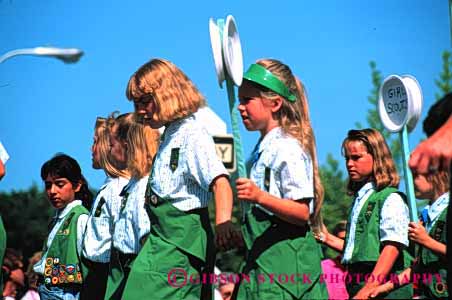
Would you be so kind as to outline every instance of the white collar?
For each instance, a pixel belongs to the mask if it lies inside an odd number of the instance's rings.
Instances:
[[[285,134],[282,129],[282,128],[278,126],[270,130],[259,142],[259,148],[258,152],[260,153],[265,149],[269,147],[273,141],[275,139],[284,135]]]
[[[55,217],[56,217],[59,219],[63,219],[75,206],[82,205],[82,201],[80,200],[74,200],[65,206],[67,207],[62,208],[64,209],[57,210]]]
[[[364,197],[364,195],[366,195],[369,190],[373,190],[375,189],[375,185],[373,181],[369,182],[368,182],[362,186],[356,194],[357,194],[357,198],[361,198],[360,199]]]

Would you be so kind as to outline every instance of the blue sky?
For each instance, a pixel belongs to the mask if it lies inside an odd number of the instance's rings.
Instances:
[[[307,87],[312,121],[316,137],[320,163],[324,162],[328,152],[340,159],[340,144],[346,133],[358,121],[365,123],[365,115],[370,106],[367,101],[371,86],[369,61],[375,60],[384,77],[391,74],[411,74],[419,80],[424,96],[424,109],[421,120],[434,100],[434,94],[438,91],[434,82],[442,68],[441,53],[450,49],[448,0],[320,1],[122,1],[0,0],[0,55],[12,49],[40,46],[75,47],[85,50],[85,55],[77,64],[67,65],[54,59],[28,56],[17,56],[0,65],[0,139],[11,156],[7,164],[7,175],[0,183],[0,191],[26,189],[34,182],[42,186],[39,175],[41,164],[57,152],[65,152],[78,160],[91,186],[98,189],[105,175],[91,168],[91,147],[95,118],[117,110],[124,112],[132,110],[132,104],[126,100],[124,91],[129,77],[140,66],[152,57],[162,57],[171,60],[189,76],[207,98],[211,108],[229,124],[227,92],[218,87],[210,45],[208,23],[209,17],[224,18],[231,13],[236,19],[242,43],[245,68],[259,58],[270,57],[279,59],[288,64]],[[258,134],[248,132],[241,126],[245,153],[249,153],[258,138]],[[423,137],[419,124],[410,137],[411,149]]]

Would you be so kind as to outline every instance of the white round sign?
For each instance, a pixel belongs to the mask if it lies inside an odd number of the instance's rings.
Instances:
[[[225,65],[229,75],[232,79],[236,86],[240,86],[242,82],[243,76],[243,58],[241,45],[239,35],[236,24],[234,19],[231,15],[227,15],[223,33],[223,49],[224,59]]]
[[[378,111],[382,122],[386,129],[392,132],[399,132],[406,124],[408,131],[413,130],[420,116],[422,104],[422,93],[419,85],[415,78],[408,75],[403,76],[393,75],[389,75],[383,82],[379,92]]]
[[[222,87],[222,83],[225,79],[225,73],[223,61],[222,44],[222,35],[224,24],[224,19],[219,19],[216,24],[211,17],[209,20],[209,29],[211,44],[216,72],[219,85]]]
[[[409,116],[407,124],[408,130],[410,133],[414,129],[421,116],[423,101],[423,96],[422,91],[420,85],[416,79],[416,78],[410,75],[403,75],[402,77],[405,85],[407,87],[409,103]]]

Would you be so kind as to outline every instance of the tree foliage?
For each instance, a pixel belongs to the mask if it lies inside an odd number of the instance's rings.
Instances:
[[[30,189],[22,191],[12,191],[8,193],[0,192],[0,213],[2,217],[7,234],[7,247],[14,248],[22,251],[25,258],[30,257],[33,253],[42,249],[44,239],[46,238],[48,229],[47,226],[50,218],[54,213],[52,208],[43,192],[39,191],[37,186],[33,185]]]
[[[438,100],[446,94],[452,92],[452,76],[451,69],[452,65],[451,52],[450,52],[446,50],[442,54],[442,64],[443,62],[442,70],[440,74],[438,79],[435,79],[435,83],[439,89],[439,93],[435,93],[436,100]]]
[[[379,95],[379,91],[382,84],[382,77],[381,73],[377,68],[376,61],[370,61],[369,65],[371,69],[371,79],[372,87],[370,91],[370,95],[368,97],[368,102],[372,105],[367,111],[366,117],[367,125],[365,126],[378,130],[382,134],[386,141],[390,149],[399,171],[403,170],[401,167],[402,151],[400,141],[397,134],[394,134],[390,132],[385,128],[380,119],[377,107],[378,103]],[[358,128],[363,128],[360,123],[356,123]]]
[[[324,219],[324,223],[330,228],[334,227],[339,221],[346,219],[349,208],[351,204],[351,198],[346,193],[347,179],[339,165],[339,161],[334,158],[332,154],[328,154],[326,164],[322,165],[320,169],[321,178],[325,193],[322,210],[322,214]]]

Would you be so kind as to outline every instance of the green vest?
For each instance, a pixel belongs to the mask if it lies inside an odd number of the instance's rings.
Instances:
[[[248,212],[242,230],[247,250],[246,263],[241,273],[247,274],[257,269],[259,274],[264,273],[267,277],[271,274],[295,276],[293,283],[276,280],[268,291],[263,291],[263,286],[255,283],[249,284],[243,281],[239,288],[238,299],[250,298],[255,299],[276,299],[276,289],[281,289],[293,299],[323,299],[328,298],[325,284],[319,282],[321,271],[321,263],[322,255],[320,246],[315,240],[308,226],[299,226],[291,224],[266,213],[254,205]]]
[[[7,238],[6,233],[1,216],[0,217],[0,262],[3,266],[3,260],[6,248],[6,240]],[[0,291],[3,291],[3,275],[0,268]]]
[[[400,193],[405,202],[406,200],[405,196],[395,188],[391,187],[386,187],[380,191],[376,191],[367,199],[359,213],[358,219],[356,225],[355,232],[354,247],[351,259],[347,262],[346,266],[348,266],[351,273],[358,272],[363,274],[372,272],[379,257],[382,249],[382,244],[380,241],[380,224],[381,212],[384,202],[391,193]],[[413,258],[405,247],[399,255],[389,274],[397,274],[410,266]],[[410,284],[389,294],[387,298],[410,298],[412,293]],[[363,279],[358,283],[356,279],[352,284],[347,284],[347,288],[351,297],[354,296],[365,283]],[[353,205],[349,212],[349,218],[347,224],[346,237],[344,247],[346,249],[349,237]]]
[[[436,299],[448,297],[447,280],[447,259],[424,247],[420,247],[418,269],[416,269],[416,273],[425,274],[438,274],[442,277],[439,282],[436,276],[432,276],[432,280],[428,280],[426,283],[422,280],[419,281],[421,289],[427,297]],[[434,225],[428,234],[434,239],[439,242],[447,245],[447,229],[446,225],[447,215],[447,206],[441,213]]]
[[[209,276],[213,271],[215,259],[213,236],[207,208],[196,209],[189,211],[181,211],[172,204],[170,199],[162,199],[150,189],[145,198],[145,206],[151,222],[151,232],[137,257],[134,261],[121,298],[125,300],[146,299],[152,296],[153,299],[201,299],[206,300],[211,299],[212,288],[209,282],[199,283],[200,278],[205,274]]]
[[[44,273],[44,280],[45,284],[54,286],[68,284],[82,284],[86,269],[82,265],[80,257],[77,251],[77,225],[78,217],[83,214],[88,214],[87,209],[81,205],[77,205],[70,210],[57,232],[47,252]]]

